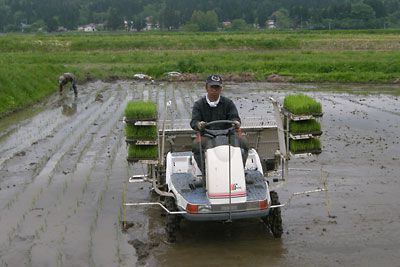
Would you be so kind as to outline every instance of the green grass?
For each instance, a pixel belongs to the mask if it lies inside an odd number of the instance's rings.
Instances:
[[[155,126],[138,126],[126,125],[125,129],[126,137],[127,139],[136,140],[153,140],[157,139],[157,127]]]
[[[320,132],[321,130],[321,126],[319,122],[313,119],[309,120],[299,121],[290,121],[289,126],[289,130],[292,134],[311,133],[316,132]]]
[[[125,109],[125,116],[128,120],[149,119],[157,119],[157,107],[155,103],[150,101],[129,101]]]
[[[52,79],[52,77],[57,77],[61,73],[63,73],[64,68],[61,66],[56,66],[49,64],[0,64],[0,116],[11,110],[17,110],[31,104],[48,96],[54,92],[56,88]]]
[[[158,155],[158,147],[156,146],[143,146],[129,145],[128,150],[128,159],[157,159]]]
[[[297,94],[293,95],[289,95],[284,98],[284,102],[283,107],[288,111],[294,114],[299,115],[305,115],[320,114],[322,113],[322,109],[321,104],[314,99],[309,96],[302,94]]]
[[[301,153],[314,152],[320,150],[321,148],[320,140],[316,138],[310,138],[312,139],[300,140],[290,140],[289,143],[289,148],[291,152],[296,153]]]
[[[400,77],[400,30],[373,30],[353,31],[263,31],[247,33],[201,33],[161,32],[135,33],[102,33],[88,34],[80,33],[32,35],[8,34],[0,36],[0,117],[8,113],[31,104],[44,98],[57,91],[58,76],[64,72],[72,72],[77,76],[78,86],[88,80],[115,77],[130,79],[137,73],[144,73],[158,79],[165,79],[165,72],[174,71],[195,73],[201,81],[211,73],[230,74],[252,73],[256,81],[265,81],[268,75],[274,73],[289,77],[291,82],[385,83],[391,83]]]

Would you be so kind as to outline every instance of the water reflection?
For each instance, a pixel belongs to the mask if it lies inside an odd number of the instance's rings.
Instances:
[[[65,116],[73,116],[77,111],[77,101],[75,98],[74,101],[72,103],[68,103],[66,102],[62,103],[62,114]]]

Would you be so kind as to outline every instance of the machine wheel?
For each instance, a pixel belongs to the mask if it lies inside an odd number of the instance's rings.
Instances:
[[[167,238],[168,242],[174,243],[176,240],[176,233],[178,229],[179,225],[179,221],[178,215],[168,214],[167,212],[166,217],[166,228]],[[165,205],[168,210],[172,211],[176,211],[177,209],[175,202],[175,199],[172,197],[166,197],[165,200]]]
[[[269,215],[263,218],[264,221],[269,228],[275,238],[280,238],[282,235],[283,231],[281,213],[281,209],[279,208],[273,208],[275,209],[271,209]],[[271,191],[270,194],[271,200],[271,204],[274,205],[278,205],[280,204],[278,195],[275,191]]]

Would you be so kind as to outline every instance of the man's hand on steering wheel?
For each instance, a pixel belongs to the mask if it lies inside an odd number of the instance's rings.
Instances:
[[[203,131],[206,127],[207,123],[203,121],[201,121],[197,123],[197,128],[201,131]]]
[[[239,129],[241,125],[242,124],[238,121],[237,120],[233,121],[233,123],[236,129]]]

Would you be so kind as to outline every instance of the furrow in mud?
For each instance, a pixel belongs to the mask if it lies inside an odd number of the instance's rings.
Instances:
[[[124,141],[124,126],[121,120],[126,102],[130,100],[149,100],[157,102],[160,123],[165,116],[178,126],[178,120],[183,120],[187,129],[193,103],[205,94],[204,84],[182,83],[147,84],[140,82],[121,81],[115,84],[98,82],[88,85],[80,91],[77,113],[60,117],[62,104],[56,101],[59,96],[50,101],[52,106],[43,111],[41,117],[55,113],[53,125],[45,125],[46,118],[36,126],[46,132],[46,137],[33,136],[22,154],[17,148],[4,162],[0,170],[0,200],[3,208],[0,214],[0,266],[185,266],[195,258],[198,265],[224,265],[261,266],[267,262],[275,266],[316,265],[342,266],[351,265],[396,265],[396,252],[400,232],[396,198],[399,190],[398,179],[399,145],[398,98],[390,95],[364,95],[360,96],[312,91],[315,87],[285,84],[225,83],[223,94],[234,101],[241,117],[266,119],[272,116],[269,95],[282,102],[285,95],[302,91],[320,100],[323,106],[324,116],[320,119],[324,134],[320,137],[324,151],[317,157],[290,160],[289,176],[283,187],[277,188],[281,203],[286,203],[292,193],[322,187],[324,178],[329,192],[303,195],[292,199],[291,205],[282,209],[284,232],[281,240],[275,239],[258,220],[246,220],[225,224],[205,222],[198,223],[182,221],[177,244],[165,243],[165,220],[159,207],[123,207],[123,202],[150,202],[159,200],[151,192],[151,184],[127,183],[131,174],[146,174],[146,165],[126,163],[126,145]],[[173,102],[170,110],[165,114],[165,104],[169,99]],[[21,131],[28,129],[26,124],[20,122]],[[126,227],[121,229],[121,221],[127,222]],[[1,145],[9,137],[0,140]]]
[[[394,113],[370,107],[356,101],[350,101],[349,96],[343,95],[335,95],[337,96],[324,97],[322,102],[325,114],[322,120],[322,125],[323,131],[328,133],[320,137],[325,151],[329,152],[323,154],[321,158],[329,160],[335,159],[340,161],[347,158],[355,163],[361,159],[368,159],[370,164],[374,164],[374,162],[378,162],[387,157],[396,158],[398,154],[398,149],[396,149],[400,144],[398,116]],[[368,97],[362,97],[367,101]],[[338,154],[339,150],[342,153]]]
[[[71,141],[73,136],[77,136],[73,140],[78,140],[84,131],[82,131],[82,122],[86,122],[91,113],[99,115],[100,107],[95,107],[95,109],[90,110],[84,115],[79,117],[74,121],[71,122],[72,125],[66,124],[53,135],[55,136],[50,136],[50,141],[46,140],[35,142],[33,151],[23,152],[24,158],[30,158],[31,154],[38,155],[33,163],[26,160],[22,162],[25,164],[25,168],[21,168],[21,157],[17,155],[9,161],[7,161],[6,170],[3,170],[4,176],[3,183],[7,183],[11,180],[18,183],[19,182],[21,186],[16,189],[18,189],[17,193],[23,192],[27,184],[31,183],[31,179],[44,172],[51,178],[52,172],[52,168],[48,166],[49,164],[54,167],[57,165],[57,160],[53,160],[55,156],[59,161],[66,152],[62,151],[68,150],[62,146],[70,147],[74,145]],[[14,201],[12,197],[10,201],[5,201],[8,209]],[[26,181],[24,180],[20,181],[19,177],[28,177],[32,178]],[[24,175],[26,171],[31,176]],[[64,136],[67,134],[68,137]]]
[[[79,121],[84,121],[88,113],[79,112],[76,117],[75,115],[71,123],[71,116],[73,116],[82,105],[86,105],[88,103],[88,99],[94,99],[93,91],[88,93],[84,93],[79,99],[73,99],[66,97],[59,98],[59,96],[51,97],[45,104],[41,105],[40,109],[47,108],[42,112],[29,117],[21,122],[17,122],[15,127],[16,129],[7,140],[2,141],[2,149],[7,149],[9,153],[1,153],[0,166],[7,160],[15,156],[14,154],[26,150],[39,141],[51,138],[57,139],[54,133],[69,131],[68,127],[73,127],[79,123]],[[104,87],[98,91],[106,90],[110,86],[99,83],[95,83],[95,85]],[[98,108],[94,105],[89,105],[83,109],[92,109],[92,112]],[[87,87],[92,87],[92,84]]]
[[[151,101],[157,103],[158,95],[159,88],[155,85],[151,84],[153,85],[148,86],[149,94],[149,101]]]
[[[167,100],[166,99],[166,87],[167,86],[163,85],[158,88],[158,97],[155,101],[156,104],[158,109],[158,119],[160,123],[164,122],[164,118],[166,117],[166,112],[168,112],[166,109]],[[160,128],[163,126],[159,125],[159,129]]]
[[[117,139],[118,143],[113,147],[111,164],[107,174],[107,181],[106,186],[103,190],[100,197],[102,203],[102,207],[96,215],[96,221],[91,222],[97,226],[91,228],[91,242],[90,261],[96,266],[134,266],[137,260],[134,256],[133,250],[131,246],[127,246],[128,241],[122,231],[122,222],[124,218],[123,196],[124,188],[128,180],[129,174],[126,158],[127,152],[123,132],[125,131],[121,131]],[[136,86],[125,86],[122,88],[129,93],[136,90]]]
[[[179,108],[180,104],[180,99],[177,99],[176,95],[175,97],[176,88],[177,87],[173,86],[170,91],[171,92],[169,97],[171,100],[171,104],[170,108],[171,112],[170,112],[172,128],[175,128],[174,123],[177,119],[181,118],[181,112]]]
[[[91,233],[92,246],[91,249],[92,261],[95,266],[114,266],[118,265],[125,266],[129,265],[133,266],[136,261],[134,253],[133,247],[127,247],[126,245],[128,241],[122,231],[122,223],[127,218],[124,218],[123,199],[124,184],[128,180],[128,176],[126,158],[126,150],[124,144],[118,145],[118,147],[107,182],[107,187],[102,196],[103,202],[102,209],[99,211],[95,229]],[[107,243],[103,241],[107,239]]]
[[[46,189],[51,183],[54,178],[55,173],[54,172],[60,161],[73,145],[80,140],[83,135],[92,133],[87,133],[88,129],[93,122],[105,111],[108,106],[114,102],[115,97],[111,97],[100,109],[93,113],[89,113],[91,117],[86,120],[86,127],[82,127],[78,129],[73,133],[72,132],[66,141],[48,161],[43,169],[33,181],[33,182],[27,185],[25,190],[19,196],[12,205],[7,206],[7,209],[3,210],[1,220],[1,222],[7,225],[0,235],[0,239],[3,246],[5,240],[12,240],[16,231],[29,213],[29,210],[34,209],[36,206],[38,201]],[[8,216],[8,212],[14,215],[12,216]]]
[[[21,152],[5,162],[5,166],[0,171],[1,187],[9,187],[10,185],[14,185],[14,192],[8,191],[14,195],[14,197],[8,196],[2,196],[2,201],[9,208],[15,200],[16,196],[24,191],[27,184],[29,184],[47,165],[53,156],[54,157],[65,143],[71,144],[71,139],[76,133],[81,132],[80,128],[84,125],[90,116],[94,114],[100,114],[101,107],[98,105],[92,105],[87,111],[79,115],[73,120],[55,127],[55,132],[50,135],[45,139],[34,141],[31,147],[26,150]],[[58,158],[62,157],[62,154],[58,154]],[[79,140],[79,138],[75,138],[75,140]]]
[[[176,118],[184,118],[188,114],[186,105],[185,104],[184,99],[182,96],[181,88],[179,86],[175,86],[173,89],[173,94],[172,96],[174,100],[174,112],[176,116]]]
[[[390,99],[386,98],[383,100],[379,99],[378,101],[379,101],[378,107],[375,103],[368,103],[366,98],[360,98],[356,100],[352,99],[348,99],[348,101],[373,109],[379,110],[379,111],[394,115],[400,116],[400,112],[398,110],[397,104],[395,103],[391,103]],[[391,108],[395,110],[391,110],[388,108]],[[384,106],[383,104],[384,102]]]
[[[181,106],[182,110],[181,112],[183,120],[184,119],[188,119],[192,111],[192,107],[194,103],[190,97],[189,92],[187,88],[178,87],[176,92],[177,98],[182,100]]]
[[[69,181],[63,179],[62,175],[58,177],[61,181],[45,189],[56,194],[47,195],[39,200],[36,208],[42,211],[43,215],[39,219],[33,218],[25,223],[26,229],[24,229],[20,232],[29,231],[34,232],[36,237],[33,245],[28,255],[33,255],[31,259],[37,263],[39,254],[40,255],[48,249],[47,245],[54,242],[60,245],[51,250],[57,250],[57,260],[61,260],[63,263],[68,262],[69,257],[65,255],[62,248],[62,244],[68,234],[68,226],[74,229],[80,229],[79,223],[69,223],[69,221],[74,220],[85,222],[85,217],[93,218],[91,223],[87,222],[86,226],[90,227],[90,231],[85,230],[78,236],[85,240],[92,232],[95,228],[98,211],[101,207],[103,200],[104,191],[108,182],[111,162],[114,156],[116,148],[121,144],[122,128],[115,129],[116,124],[120,123],[118,118],[122,113],[126,103],[123,96],[117,99],[120,105],[118,109],[105,110],[105,114],[115,114],[111,116],[107,116],[94,138],[97,142],[92,144],[79,163],[79,167],[73,174]],[[88,246],[82,246],[79,251],[86,251],[86,262],[91,263],[90,253],[87,249]],[[116,130],[120,132],[117,135],[113,132]],[[52,266],[57,262],[53,262]],[[90,186],[92,182],[94,185]]]

